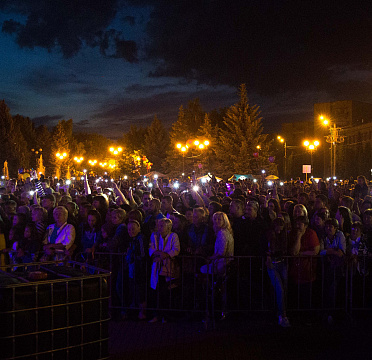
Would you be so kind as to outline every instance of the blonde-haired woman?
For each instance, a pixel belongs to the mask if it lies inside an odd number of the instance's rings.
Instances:
[[[308,217],[308,212],[306,208],[303,204],[297,204],[294,206],[293,213],[293,219],[298,218],[296,217],[303,216]]]
[[[202,266],[200,271],[205,274],[207,273],[211,274],[212,272],[216,273],[221,274],[225,273],[227,263],[232,259],[227,258],[234,256],[234,241],[232,228],[228,218],[226,214],[222,212],[216,212],[213,216],[213,228],[216,235],[216,239],[214,253],[210,258],[211,264]]]

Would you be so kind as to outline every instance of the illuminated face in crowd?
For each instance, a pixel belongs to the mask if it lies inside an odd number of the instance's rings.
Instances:
[[[315,224],[318,228],[322,228],[324,226],[324,222],[325,222],[322,218],[316,215],[314,219],[314,222]]]
[[[171,211],[172,209],[172,204],[166,199],[162,199],[161,202],[161,211],[164,213],[168,211]]]
[[[116,212],[112,212],[111,215],[111,220],[112,224],[117,225],[121,224],[123,220],[122,216],[118,213]]]
[[[354,240],[355,240],[361,236],[361,228],[357,226],[353,226],[351,230],[351,239]]]
[[[127,226],[129,236],[132,238],[136,237],[140,231],[140,227],[137,223],[133,222],[129,222]]]
[[[224,226],[224,220],[223,216],[219,214],[215,214],[215,216],[213,218],[213,222],[216,227],[220,229]]]
[[[371,214],[368,212],[363,215],[363,224],[368,227],[372,227],[372,214]]]
[[[294,209],[293,213],[293,217],[306,216],[306,215],[303,210],[300,206],[295,206]]]
[[[96,226],[97,222],[97,220],[96,216],[92,215],[88,215],[87,221],[90,228],[92,229]]]
[[[193,224],[196,226],[198,226],[202,224],[204,220],[204,215],[199,211],[195,209],[193,212],[192,219]]]
[[[24,238],[27,239],[31,237],[31,231],[30,227],[26,226],[24,232]]]
[[[250,219],[253,219],[257,218],[257,210],[255,206],[251,204],[248,203],[245,208],[245,216]]]
[[[55,222],[56,220],[57,225],[59,225],[63,224],[67,221],[68,215],[68,213],[66,209],[62,208],[57,208],[53,211],[53,215]]]
[[[193,211],[191,210],[187,210],[185,214],[185,216],[188,222],[191,223],[193,222]]]
[[[275,206],[273,202],[269,202],[268,205],[268,209],[274,212],[275,212],[276,208],[275,210]]]
[[[101,205],[100,207],[100,202],[97,200],[93,200],[92,205],[95,209],[100,209]]]
[[[152,195],[150,194],[144,194],[142,199],[143,205],[143,206],[146,210],[149,206],[150,202],[152,198]]]
[[[307,226],[307,225],[300,221],[297,221],[295,227],[296,225],[296,229],[302,232],[304,232],[306,230]]]
[[[239,204],[233,201],[230,203],[230,207],[229,210],[230,214],[234,216],[235,217],[241,217],[243,215],[243,211],[242,210],[240,205],[239,207]]]
[[[323,202],[320,198],[316,198],[314,204],[314,209],[318,210],[325,207],[325,204]]]
[[[49,209],[53,208],[54,204],[50,199],[44,198],[43,198],[41,202],[42,203],[42,207],[43,207],[48,210]]]
[[[158,225],[158,230],[161,235],[163,238],[170,234],[171,230],[171,225],[169,225],[169,223],[165,221],[159,221],[157,227]]]
[[[335,236],[337,229],[331,224],[326,224],[325,229],[326,234],[329,239],[331,239]]]

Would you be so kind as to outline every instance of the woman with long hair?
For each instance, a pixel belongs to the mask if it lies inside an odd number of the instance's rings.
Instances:
[[[230,222],[227,216],[224,212],[216,212],[213,216],[213,227],[216,237],[215,247],[214,250],[214,254],[209,258],[212,262],[208,265],[202,266],[200,271],[203,273],[213,273],[223,274],[226,270],[226,266],[230,260],[228,257],[232,257],[234,254],[234,242],[233,233]]]
[[[337,212],[335,216],[339,224],[339,230],[342,231],[346,239],[350,237],[352,225],[352,215],[350,209],[344,206],[339,206]]]
[[[81,246],[81,251],[85,253],[95,252],[92,250],[94,245],[100,241],[100,236],[101,218],[100,213],[96,210],[89,210],[86,222],[81,224],[80,232]]]

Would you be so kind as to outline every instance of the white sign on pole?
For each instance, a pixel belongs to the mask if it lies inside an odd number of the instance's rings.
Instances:
[[[303,170],[301,171],[305,174],[310,174],[311,172],[311,165],[303,165]]]

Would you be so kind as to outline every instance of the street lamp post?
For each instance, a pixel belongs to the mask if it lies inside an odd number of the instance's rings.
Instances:
[[[113,167],[111,167],[113,166],[109,167],[114,169],[114,171],[113,169],[114,173],[117,168],[116,158],[121,152],[122,154],[123,148],[119,146],[120,147],[115,147],[111,146],[109,149],[110,153],[114,155],[114,163]]]
[[[183,175],[185,171],[185,155],[188,150],[194,148],[201,151],[205,150],[210,144],[210,140],[199,141],[201,140],[188,140],[186,144],[176,143],[176,148],[182,153],[183,165],[183,173],[182,171]],[[201,152],[200,154],[194,155],[189,156],[188,158],[195,158],[201,156]]]
[[[76,171],[78,171],[80,165],[84,159],[82,156],[75,156],[73,160],[74,160],[77,165],[76,166],[78,169],[75,168]]]
[[[332,177],[336,177],[336,144],[344,142],[344,136],[340,135],[341,128],[336,127],[336,123],[333,123],[333,127],[330,123],[330,121],[322,116],[320,116],[320,119],[325,126],[331,125],[330,126],[329,128],[330,134],[326,136],[326,142],[331,144],[330,145],[331,172]]]
[[[287,173],[287,144],[285,139],[280,136],[277,137],[277,138],[280,142],[284,144],[284,178],[286,181]]]
[[[88,163],[91,167],[92,170],[97,163],[97,160],[95,159],[90,159],[92,160],[88,160]]]
[[[320,144],[320,142],[316,140],[311,143],[307,140],[302,144],[306,147],[306,150],[310,152],[311,158],[311,173],[313,173],[313,154],[314,152]],[[307,178],[307,173],[306,176]],[[307,182],[307,179],[306,180]]]
[[[59,163],[59,165],[56,170],[56,177],[59,179],[61,176],[61,164],[63,160],[67,157],[67,153],[64,151],[60,152],[58,152],[55,154],[57,159]]]

